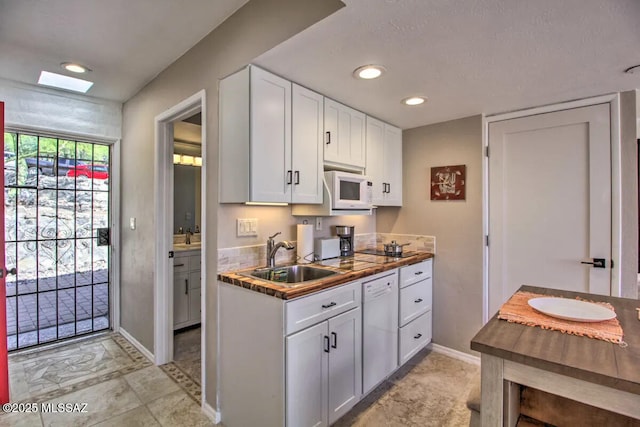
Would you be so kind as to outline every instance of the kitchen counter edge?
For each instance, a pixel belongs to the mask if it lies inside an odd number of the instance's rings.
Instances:
[[[320,266],[316,264],[308,264],[338,272],[339,274],[315,281],[309,284],[303,284],[293,287],[280,286],[272,282],[246,276],[242,274],[253,270],[256,268],[246,269],[234,272],[227,272],[218,274],[219,281],[285,300],[289,300],[308,295],[373,275],[404,266],[414,264],[434,257],[434,254],[427,252],[419,252],[409,257],[397,259],[396,261],[379,264],[372,263],[372,266],[358,271],[346,271],[334,267]]]

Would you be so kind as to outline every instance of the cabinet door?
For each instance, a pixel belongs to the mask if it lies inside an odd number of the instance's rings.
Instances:
[[[362,393],[362,365],[361,350],[362,346],[361,335],[361,311],[358,307],[350,311],[334,317],[328,320],[330,342],[329,365],[329,397],[328,401],[329,417],[329,424],[333,424],[336,420],[342,416],[358,402]]]
[[[173,306],[174,317],[173,321],[174,325],[174,329],[189,320],[189,272],[174,273],[174,283]]]
[[[329,342],[327,321],[321,323],[289,336],[286,339],[286,426],[328,426],[328,420],[327,415]]]
[[[189,322],[193,324],[200,323],[201,319],[201,288],[196,288],[194,289],[190,289],[188,298],[189,300]]]
[[[188,297],[189,303],[189,322],[193,324],[199,323],[201,318],[201,271],[192,271],[189,275],[189,293]]]
[[[293,181],[291,203],[319,204],[323,203],[323,156],[324,96],[297,85],[293,83],[292,90],[292,159]]]
[[[293,177],[293,172],[291,168],[291,83],[283,79],[256,67],[251,67],[251,100],[250,104],[251,116],[250,195],[250,200],[256,202],[289,202],[291,195],[291,185]]]
[[[387,184],[387,191],[385,194],[385,206],[402,206],[402,170],[403,166],[402,159],[402,133],[401,129],[385,124],[384,129],[384,173]]]
[[[364,169],[366,164],[366,155],[365,124],[365,114],[348,107],[344,108],[349,112],[342,117],[348,117],[350,129],[348,142],[349,154],[349,164],[356,167]]]
[[[324,136],[323,140],[324,152],[323,157],[325,162],[334,162],[339,163],[340,159],[338,147],[339,142],[338,127],[338,122],[340,111],[340,104],[330,99],[325,98],[324,103]]]
[[[373,183],[373,194],[372,201],[374,205],[383,206],[386,187],[386,182],[384,178],[384,170],[383,166],[384,158],[384,123],[376,119],[366,116],[366,175]]]
[[[365,168],[365,115],[358,111],[329,99],[325,98],[325,124],[324,128],[325,132],[324,157],[325,162],[361,169]]]

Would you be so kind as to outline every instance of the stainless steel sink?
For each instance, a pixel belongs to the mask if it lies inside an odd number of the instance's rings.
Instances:
[[[294,265],[292,266],[287,266],[271,268],[261,268],[245,274],[249,276],[278,283],[282,286],[292,286],[298,284],[328,277],[338,274],[337,272],[321,268],[303,265]]]

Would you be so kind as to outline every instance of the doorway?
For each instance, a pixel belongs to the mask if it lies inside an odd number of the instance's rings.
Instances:
[[[174,124],[199,114],[206,119],[205,94],[204,89],[178,104],[156,117],[155,122],[156,133],[155,138],[156,146],[155,157],[156,231],[157,240],[155,258],[156,269],[154,283],[154,356],[156,365],[163,365],[172,361],[174,357],[174,275],[176,265],[174,247],[174,209]],[[202,387],[202,401],[205,402],[206,347],[203,342],[206,332],[206,262],[206,239],[202,241],[199,260],[193,260],[201,265],[199,275],[202,284],[200,293],[201,331],[200,335],[201,363],[200,383]],[[206,122],[203,118],[200,130],[201,150],[201,195],[206,194]],[[200,230],[202,236],[206,236],[206,203],[200,203],[199,214],[201,219]],[[187,291],[191,290],[187,281],[186,287]]]
[[[101,331],[111,328],[111,275],[110,223],[111,188],[109,174],[111,163],[111,146],[103,144],[26,132],[8,130],[4,133],[5,233],[6,264],[9,268],[16,267],[15,274],[6,277],[7,350],[17,350]]]
[[[487,219],[485,223],[488,239],[486,254],[488,263],[485,291],[485,321],[523,284],[616,296],[616,279],[619,266],[610,263],[618,257],[613,242],[619,239],[615,217],[616,183],[611,179],[617,172],[613,170],[611,158],[617,151],[614,134],[615,105],[609,97],[561,105],[490,118],[487,128],[488,158],[486,165],[488,170]]]

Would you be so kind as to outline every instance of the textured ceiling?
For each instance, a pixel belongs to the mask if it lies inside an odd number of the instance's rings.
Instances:
[[[640,74],[624,74],[623,69],[640,62],[640,0],[344,0],[346,7],[261,56],[254,61],[265,68],[388,122],[407,128],[483,113],[490,114],[613,92],[640,88]],[[41,70],[66,73],[58,65],[64,61],[80,61],[94,70],[87,77],[96,83],[87,95],[124,102],[247,1],[243,0],[90,0],[0,0],[0,77],[34,84]],[[388,72],[376,81],[357,81],[351,74],[356,67],[369,63],[383,64]],[[413,94],[425,95],[430,99],[425,105],[411,108],[400,104],[400,99]]]
[[[248,0],[45,0],[0,0],[0,77],[35,85],[42,70],[84,78],[62,70],[59,63],[76,60],[92,69],[85,79],[96,82],[86,95],[125,102],[167,67],[243,5]]]
[[[256,64],[333,98],[405,129],[481,113],[490,114],[631,89],[640,88],[640,74],[623,74],[627,67],[640,63],[640,0],[543,0],[529,1],[493,0],[343,0],[347,6],[256,59]],[[352,78],[352,71],[359,66],[370,63],[383,64],[388,71],[382,78],[372,81],[362,81]],[[402,98],[416,94],[426,95],[430,100],[422,106],[408,107],[399,104]]]

